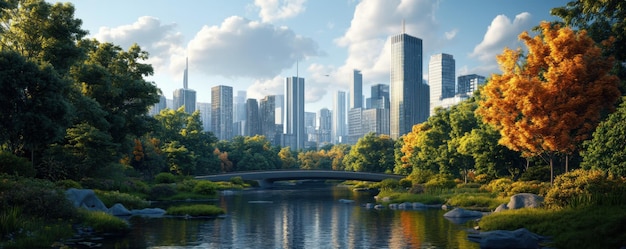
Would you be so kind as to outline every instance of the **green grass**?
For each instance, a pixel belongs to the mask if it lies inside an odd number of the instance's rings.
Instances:
[[[552,236],[554,244],[550,246],[558,248],[619,248],[626,245],[626,206],[600,206],[580,208],[569,208],[557,210],[553,209],[527,209],[509,210],[489,215],[482,218],[478,225],[484,230],[514,230],[522,227],[540,235],[548,236]]]
[[[453,206],[466,208],[470,209],[489,210],[493,210],[503,203],[508,203],[509,198],[503,197],[496,197],[492,194],[488,193],[463,193],[450,196],[447,200],[447,204]]]
[[[125,233],[130,229],[130,225],[124,220],[104,212],[98,211],[94,211],[80,210],[79,213],[84,224],[86,226],[93,228],[95,232],[102,233]]]
[[[49,221],[44,221],[40,219],[23,215],[20,209],[15,207],[0,211],[0,248],[47,248],[60,238],[66,238],[71,237],[73,232],[70,224],[65,222],[54,223]]]
[[[168,208],[165,214],[179,216],[184,216],[188,215],[193,217],[206,216],[215,216],[220,215],[225,213],[223,209],[213,205],[203,204],[194,204],[196,205],[177,206]]]
[[[441,204],[445,203],[445,199],[439,196],[427,194],[414,194],[397,192],[393,191],[389,191],[385,190],[386,191],[382,191],[378,194],[379,200],[385,197],[389,197],[391,203],[417,202],[425,204]]]

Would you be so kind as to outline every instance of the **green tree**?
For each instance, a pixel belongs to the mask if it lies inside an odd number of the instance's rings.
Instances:
[[[394,141],[387,135],[382,135],[378,136],[374,133],[369,133],[358,140],[356,145],[352,147],[348,155],[344,157],[343,161],[346,170],[351,171],[374,172],[391,172],[393,171],[395,159],[394,154]]]
[[[32,156],[33,152],[43,148],[52,143],[62,140],[66,128],[70,125],[72,108],[67,97],[71,86],[69,82],[60,78],[51,66],[46,63],[39,65],[26,59],[17,53],[10,51],[0,51],[0,141],[6,149],[17,155],[25,155]]]
[[[584,150],[580,153],[583,157],[582,167],[586,169],[600,169],[608,172],[613,175],[621,177],[626,177],[626,98],[622,98],[622,102],[618,109],[613,113],[609,115],[607,119],[600,123],[596,129],[591,140],[584,141]]]
[[[349,153],[351,148],[349,145],[345,144],[339,144],[332,146],[332,147],[327,153],[332,160],[331,165],[331,169],[334,170],[341,170],[341,171],[345,170],[345,165],[343,164],[343,160],[345,156]]]
[[[284,169],[290,169],[297,168],[298,164],[297,160],[297,156],[294,155],[294,152],[292,152],[290,147],[288,146],[283,148],[279,151],[278,155],[282,164],[281,168]]]

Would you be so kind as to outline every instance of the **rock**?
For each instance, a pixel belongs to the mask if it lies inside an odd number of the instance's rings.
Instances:
[[[350,204],[355,202],[354,200],[342,199],[340,199],[339,202],[342,203],[346,204]]]
[[[108,209],[100,199],[96,196],[94,191],[90,189],[79,189],[71,188],[66,191],[66,197],[73,203],[75,207],[81,207],[91,211],[101,211],[108,212]]]
[[[384,208],[386,207],[380,204],[378,204],[374,206],[374,209],[378,209],[378,210],[382,209],[386,209]]]
[[[402,203],[398,204],[398,209],[404,210],[411,209],[412,209],[413,205],[412,203],[406,202],[404,203]]]
[[[524,228],[522,228],[512,231],[498,230],[468,235],[468,239],[471,241],[480,243],[480,249],[503,249],[507,248],[518,249],[533,249],[540,248],[540,242],[546,241],[547,238],[533,233]]]
[[[166,212],[166,211],[160,208],[144,208],[146,209],[137,210],[133,210],[131,211],[132,215],[146,216],[153,217],[158,217],[163,216]]]
[[[424,209],[428,207],[425,204],[417,202],[416,202],[412,204],[412,208],[415,209]]]
[[[116,203],[111,208],[110,207],[108,211],[111,215],[118,216],[128,216],[132,215],[132,212],[125,208],[122,204],[118,203]]]
[[[449,218],[471,218],[482,217],[484,213],[477,211],[473,211],[467,210],[460,208],[454,208],[454,209],[444,214],[444,217]]]
[[[494,212],[499,212],[504,210],[513,209],[530,208],[534,208],[541,207],[543,203],[543,198],[537,195],[529,193],[520,193],[515,195],[511,196],[509,203],[498,206]]]
[[[365,206],[366,209],[372,209],[376,206],[372,203],[366,203]]]

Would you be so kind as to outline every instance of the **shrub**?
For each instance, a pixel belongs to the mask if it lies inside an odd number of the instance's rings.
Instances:
[[[173,196],[177,194],[176,190],[172,185],[168,184],[158,184],[154,186],[150,190],[149,194],[149,198],[152,200],[158,200]]]
[[[13,207],[20,207],[23,214],[34,217],[40,217],[46,220],[50,220],[70,218],[75,214],[75,208],[66,197],[64,191],[56,187],[52,182],[44,180],[28,178],[21,178],[17,177],[13,178],[0,178],[0,210],[4,210]]]
[[[150,189],[150,187],[144,182],[140,180],[134,179],[125,179],[120,185],[119,191],[129,193],[140,193],[145,194],[149,193]]]
[[[545,204],[550,207],[561,208],[571,206],[571,207],[597,205],[613,205],[626,203],[626,189],[624,181],[607,177],[603,171],[599,170],[588,170],[578,169],[573,171],[565,173],[556,177],[553,185],[546,195]]]
[[[155,176],[155,181],[157,184],[174,183],[176,182],[176,176],[173,175],[173,174],[165,172],[161,173],[160,173]]]
[[[193,192],[195,187],[199,181],[198,180],[186,179],[181,182],[177,183],[176,186],[177,191],[182,192]]]
[[[118,191],[111,191],[93,190],[98,197],[105,205],[105,206],[110,207],[117,203],[124,205],[128,209],[140,209],[145,208],[149,206],[149,202],[139,197],[126,193],[121,193]]]
[[[194,193],[205,195],[215,195],[217,191],[218,185],[210,181],[201,181],[197,183],[193,190]]]
[[[520,193],[529,193],[536,194],[541,196],[545,196],[547,192],[550,188],[550,182],[539,182],[541,181],[520,181],[514,182],[510,185],[510,189],[507,190],[506,196],[511,196]]]
[[[420,194],[424,193],[424,186],[421,184],[414,184],[409,190],[408,192],[412,194]]]
[[[481,184],[486,184],[491,181],[494,180],[494,177],[490,175],[486,174],[479,174],[474,177],[474,182]]]
[[[526,181],[531,181],[535,180],[545,182],[549,182],[550,180],[550,167],[548,166],[533,166],[535,167],[530,167],[521,175],[519,180]]]
[[[441,174],[437,174],[439,175],[436,175],[431,179],[424,185],[426,188],[437,189],[450,189],[455,187],[456,183],[449,176]]]
[[[511,179],[505,178],[499,178],[501,179],[497,179],[493,180],[486,185],[485,185],[480,189],[502,196],[507,196],[507,194],[511,187],[512,182],[513,183]]]
[[[400,188],[401,186],[404,189],[408,189],[412,187],[413,185],[413,184],[412,180],[411,180],[407,178],[404,178],[399,181]]]
[[[4,151],[0,151],[0,174],[5,173],[11,175],[27,177],[35,177],[36,172],[31,162],[25,158],[17,156],[11,153]]]
[[[225,213],[223,209],[213,205],[201,204],[196,205],[182,206],[175,207],[171,207],[167,209],[166,213],[170,215],[175,215],[204,216],[213,216],[223,214]]]
[[[384,180],[380,182],[380,188],[383,189],[390,190],[397,189],[400,185],[398,180],[394,179],[384,179]]]
[[[56,182],[55,185],[63,189],[69,189],[71,188],[82,189],[82,188],[81,184],[73,180],[65,179],[67,180],[61,180]]]
[[[129,224],[124,220],[114,216],[101,211],[93,211],[81,210],[80,213],[81,218],[86,226],[93,228],[94,231],[101,233],[118,233],[127,232],[130,228]]]
[[[414,182],[417,183],[425,183],[435,176],[435,173],[429,170],[415,169],[413,171],[408,177],[410,179]]]
[[[235,176],[237,177],[232,177],[230,180],[231,183],[237,185],[243,185],[245,184],[243,178],[239,176]]]
[[[89,189],[112,190],[116,190],[116,185],[114,181],[115,180],[109,179],[89,178],[84,178],[80,180],[80,183],[84,188]]]

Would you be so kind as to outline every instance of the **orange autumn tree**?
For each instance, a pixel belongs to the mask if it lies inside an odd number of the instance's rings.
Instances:
[[[484,122],[492,125],[501,132],[499,143],[513,150],[522,152],[524,157],[545,156],[549,158],[552,180],[554,176],[553,157],[559,153],[570,155],[575,152],[583,140],[587,139],[596,127],[603,113],[612,108],[620,95],[618,88],[618,78],[610,73],[614,62],[613,58],[602,57],[602,49],[583,31],[577,31],[544,22],[540,24],[541,34],[531,38],[526,31],[518,36],[525,44],[528,50],[525,56],[520,49],[506,49],[496,57],[503,74],[493,75],[482,91],[485,98],[479,102],[477,113],[482,117]]]

